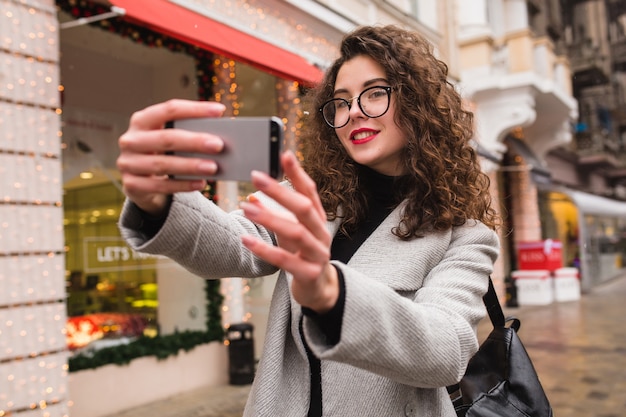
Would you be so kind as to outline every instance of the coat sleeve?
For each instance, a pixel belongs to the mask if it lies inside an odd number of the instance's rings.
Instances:
[[[267,242],[276,243],[273,234],[245,218],[239,210],[229,213],[225,212],[198,192],[174,194],[168,215],[161,229],[150,239],[141,232],[143,218],[141,212],[132,202],[126,201],[120,218],[119,227],[123,237],[132,249],[141,252],[165,256],[175,261],[193,273],[205,278],[240,277],[255,277],[273,274],[278,269],[255,256],[241,244],[241,236],[247,234],[252,235]],[[277,204],[265,198],[265,204]]]
[[[346,363],[389,378],[403,384],[424,388],[443,387],[457,382],[464,374],[468,361],[478,348],[476,333],[477,324],[486,314],[482,299],[499,249],[497,234],[480,223],[475,222],[448,232],[435,234],[410,242],[394,241],[388,232],[384,238],[372,236],[355,255],[348,265],[336,264],[342,271],[346,284],[345,305],[340,342],[330,346],[314,322],[305,318],[305,333],[312,350],[319,358]]]

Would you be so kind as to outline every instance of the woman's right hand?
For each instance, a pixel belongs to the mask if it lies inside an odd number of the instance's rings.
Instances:
[[[180,100],[176,99],[153,105],[136,112],[131,116],[128,130],[118,139],[120,154],[117,160],[117,166],[121,173],[124,192],[128,198],[144,211],[153,215],[161,215],[166,208],[169,196],[177,192],[186,192],[204,189],[205,180],[172,180],[167,176],[172,174],[183,175],[208,176],[215,174],[217,167],[215,161],[168,155],[170,151],[198,152],[208,154],[216,154],[222,151],[224,144],[220,137],[207,133],[194,132],[177,129],[164,129],[166,122],[179,119],[205,117],[222,117],[225,108],[222,104],[215,102]]]

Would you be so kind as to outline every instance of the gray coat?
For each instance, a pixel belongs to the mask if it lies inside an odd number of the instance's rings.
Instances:
[[[477,221],[443,232],[436,232],[412,241],[402,241],[389,232],[398,223],[402,205],[393,211],[363,244],[347,264],[335,263],[341,270],[345,279],[346,291],[342,330],[339,343],[328,346],[323,334],[308,317],[304,318],[303,329],[307,342],[321,363],[324,416],[355,417],[419,416],[426,417],[456,417],[445,387],[462,378],[469,359],[477,351],[476,325],[486,315],[482,300],[500,246],[495,232]],[[148,240],[138,231],[142,220],[135,206],[127,202],[120,220],[121,233],[134,250],[168,256],[199,276],[208,278],[265,276],[275,272],[276,268],[256,258],[240,242],[241,234],[252,234],[266,241],[275,243],[275,236],[269,231],[250,222],[238,212],[225,213],[198,193],[175,194],[167,221],[155,237]],[[310,387],[309,365],[299,330],[301,308],[289,293],[291,274],[280,272],[270,308],[265,344],[244,416],[306,417]],[[338,227],[337,222],[328,222],[327,228],[334,235]],[[267,205],[278,205],[261,194],[260,199]]]

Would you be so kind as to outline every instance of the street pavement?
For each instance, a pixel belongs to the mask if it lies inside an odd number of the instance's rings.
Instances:
[[[505,315],[517,316],[522,323],[519,335],[533,361],[554,411],[554,417],[621,417],[626,415],[626,326],[624,321],[626,314],[626,274],[601,286],[582,296],[580,300],[556,303],[544,306],[526,306],[515,308],[505,308]],[[240,386],[223,386],[202,388],[119,413],[114,417],[241,417],[250,385]],[[490,329],[490,323],[486,319],[479,328],[479,338],[484,338]]]

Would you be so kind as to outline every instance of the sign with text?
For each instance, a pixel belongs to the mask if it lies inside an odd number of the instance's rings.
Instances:
[[[119,237],[85,237],[83,243],[84,269],[86,273],[91,273],[106,272],[124,270],[133,270],[153,267],[157,256],[137,252],[133,250]]]
[[[521,270],[544,270],[553,271],[562,267],[562,243],[556,240],[548,239],[547,240],[531,242],[521,242],[517,244],[519,268]]]

